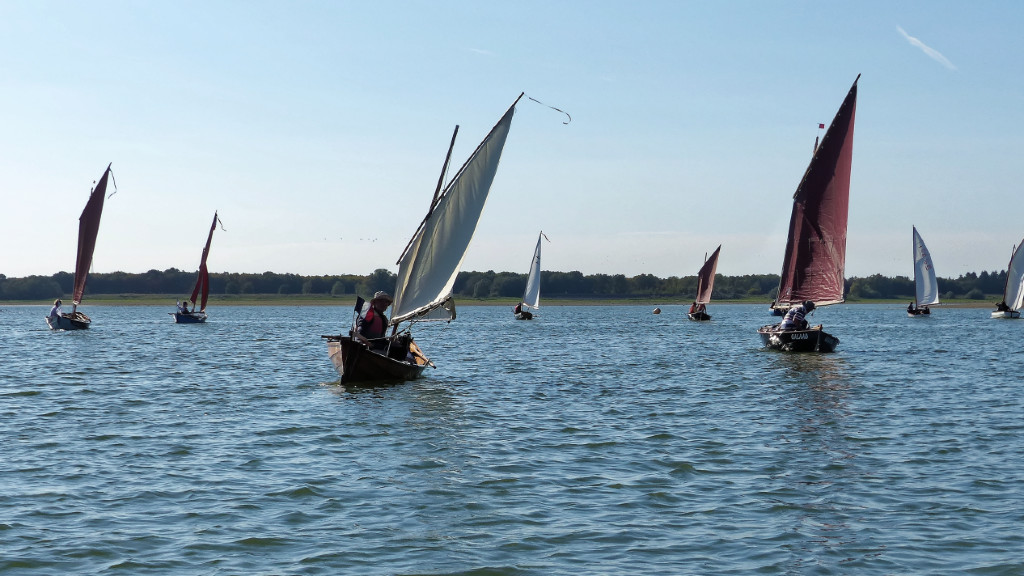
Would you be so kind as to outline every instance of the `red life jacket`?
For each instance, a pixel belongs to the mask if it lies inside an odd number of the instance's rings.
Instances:
[[[364,336],[368,338],[379,338],[385,335],[387,319],[384,315],[378,313],[371,307],[360,323],[359,332]]]

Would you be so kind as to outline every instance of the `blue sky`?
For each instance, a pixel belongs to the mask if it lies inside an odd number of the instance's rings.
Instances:
[[[856,126],[846,276],[912,274],[911,226],[918,226],[941,276],[1005,268],[1012,246],[1024,237],[1024,223],[1015,210],[1022,175],[1024,85],[1023,2],[598,2],[96,1],[0,1],[0,198],[0,274],[20,276],[74,269],[78,216],[93,182],[111,161],[119,192],[107,201],[94,260],[94,272],[195,269],[213,210],[218,209],[227,231],[216,233],[208,266],[215,272],[367,273],[379,267],[391,269],[428,206],[454,126],[461,125],[452,163],[460,164],[520,92],[571,113],[572,120],[524,98],[519,105],[492,194],[462,269],[526,272],[539,229],[546,232],[544,270],[692,276],[707,253],[722,243],[719,273],[779,273],[792,194],[808,162],[819,122],[828,124],[857,74],[861,74]]]

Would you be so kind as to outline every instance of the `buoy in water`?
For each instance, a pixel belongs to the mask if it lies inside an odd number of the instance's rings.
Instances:
[[[653,310],[653,314],[657,314],[656,315],[661,313],[661,309],[657,307]]]

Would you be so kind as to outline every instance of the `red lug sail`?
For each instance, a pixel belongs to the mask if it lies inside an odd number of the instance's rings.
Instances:
[[[200,311],[205,311],[206,306],[209,294],[209,275],[207,267],[207,260],[211,245],[212,237],[218,221],[217,213],[215,212],[207,240],[202,253],[197,280],[195,286],[191,295],[190,300],[194,308],[197,299],[201,293],[200,306]]]
[[[91,193],[88,201],[80,217],[78,246],[72,302],[76,306],[81,303],[89,270],[90,270],[101,218],[108,178],[110,171],[110,164],[107,168]]]
[[[783,266],[776,305],[787,306],[810,300],[819,306],[844,302],[844,277],[849,199],[858,75],[816,151],[795,193]]]
[[[698,273],[698,291],[695,302],[699,304],[706,304],[710,303],[721,244],[706,261]]]

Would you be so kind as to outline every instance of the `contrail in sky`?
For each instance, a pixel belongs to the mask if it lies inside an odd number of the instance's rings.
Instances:
[[[951,70],[957,70],[956,66],[952,64],[949,60],[936,50],[926,45],[917,38],[907,34],[901,27],[897,26],[898,30],[910,44],[919,48],[929,57]]]

